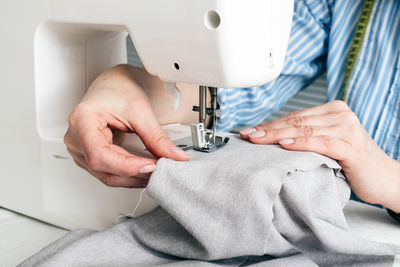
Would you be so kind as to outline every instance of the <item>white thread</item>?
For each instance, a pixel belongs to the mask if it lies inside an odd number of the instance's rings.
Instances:
[[[136,211],[140,205],[143,199],[143,195],[147,188],[144,188],[140,193],[139,201],[137,203],[135,207],[132,211],[131,213],[126,214],[122,214],[116,217],[115,222],[114,220],[115,224],[119,223],[121,218],[133,218],[136,212]]]
[[[140,205],[143,199],[143,195],[147,188],[145,188],[141,191],[139,200],[136,206],[132,211],[131,214],[127,214],[130,215],[132,216],[130,217],[134,217],[134,215],[136,211]]]
[[[176,83],[168,82],[166,83],[165,84],[165,89],[168,93],[174,97],[174,103],[173,108],[174,110],[178,110],[180,105],[182,93],[181,92],[176,85]]]

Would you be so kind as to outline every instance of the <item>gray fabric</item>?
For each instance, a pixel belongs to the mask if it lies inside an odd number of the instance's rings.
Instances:
[[[245,266],[249,265],[260,266],[318,266],[393,266],[394,256],[399,253],[400,249],[393,245],[376,243],[357,238],[350,233],[342,210],[349,197],[350,191],[336,161],[314,153],[286,151],[277,146],[254,145],[233,137],[226,147],[214,153],[208,154],[191,151],[191,162],[177,162],[162,158],[158,163],[158,169],[151,177],[148,187],[149,194],[160,203],[159,208],[139,218],[128,220],[102,232],[84,230],[74,231],[49,246],[26,261],[20,266],[153,266],[157,265],[188,266]]]

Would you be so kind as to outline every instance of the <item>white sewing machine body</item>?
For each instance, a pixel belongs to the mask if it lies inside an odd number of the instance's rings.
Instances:
[[[139,189],[108,188],[84,171],[75,166],[63,143],[63,137],[67,128],[67,116],[80,100],[95,77],[105,70],[117,64],[126,63],[126,35],[130,33],[144,66],[150,73],[170,82],[185,82],[207,86],[224,87],[246,87],[264,84],[278,76],[282,68],[290,31],[294,0],[112,0],[53,0],[14,0],[0,4],[0,33],[2,37],[0,55],[0,87],[2,95],[0,102],[0,120],[2,127],[0,134],[1,149],[0,162],[0,206],[70,229],[81,227],[101,229],[112,224],[116,216],[129,212],[139,199]],[[136,214],[140,215],[157,205],[146,195],[145,200]],[[179,128],[171,138],[178,139],[190,135],[190,128]]]

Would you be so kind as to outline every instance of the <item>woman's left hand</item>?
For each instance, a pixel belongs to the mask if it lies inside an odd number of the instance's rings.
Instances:
[[[291,113],[279,119],[255,127],[242,130],[241,137],[255,144],[280,144],[285,150],[312,151],[332,158],[338,161],[344,171],[350,185],[359,198],[372,204],[380,204],[395,211],[400,213],[400,163],[394,160],[379,148],[360,123],[357,117],[343,101],[333,101],[323,105]]]

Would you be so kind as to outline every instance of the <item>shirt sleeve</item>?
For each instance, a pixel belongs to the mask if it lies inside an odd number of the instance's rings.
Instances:
[[[281,75],[273,81],[262,86],[257,87],[237,89],[223,88],[218,88],[218,98],[222,114],[218,122],[218,129],[224,131],[229,131],[235,127],[257,125],[277,110],[289,99],[293,96],[300,90],[305,88],[315,79],[326,70],[326,59],[331,18],[332,5],[329,1],[319,0],[304,0],[300,1],[295,1],[294,12],[291,34],[284,66]]]

